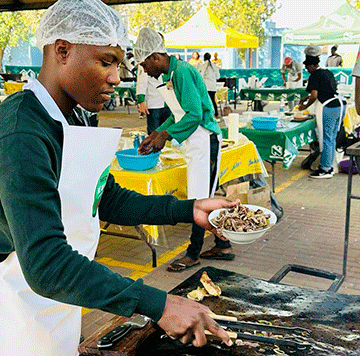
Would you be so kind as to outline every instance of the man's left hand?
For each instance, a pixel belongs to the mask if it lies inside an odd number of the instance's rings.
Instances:
[[[233,207],[237,205],[241,200],[235,200],[237,201],[230,202],[224,199],[218,199],[211,198],[205,199],[195,200],[194,205],[194,221],[197,225],[206,229],[210,231],[223,240],[228,240],[218,233],[217,229],[210,224],[208,219],[208,215],[214,210],[222,208],[228,209]]]

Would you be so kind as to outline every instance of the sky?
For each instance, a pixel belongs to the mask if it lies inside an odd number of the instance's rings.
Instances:
[[[272,20],[276,22],[276,27],[278,28],[287,27],[292,29],[296,29],[307,26],[319,20],[320,16],[329,14],[333,12],[338,8],[345,3],[345,0],[278,0],[278,3],[283,6],[272,15]]]

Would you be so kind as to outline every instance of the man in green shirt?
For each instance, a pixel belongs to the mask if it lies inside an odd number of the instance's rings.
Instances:
[[[150,28],[144,27],[139,34],[134,49],[135,60],[141,65],[149,76],[162,79],[163,83],[157,89],[172,112],[172,115],[143,141],[139,149],[140,154],[146,154],[152,151],[158,151],[163,148],[167,139],[174,139],[185,146],[185,158],[187,165],[187,190],[188,198],[204,198],[214,195],[218,179],[217,175],[220,162],[221,131],[214,117],[214,110],[204,82],[198,70],[185,61],[180,61],[166,53],[162,40],[158,33]],[[190,243],[185,256],[175,261],[168,267],[168,271],[179,272],[199,264],[199,258],[230,260],[235,259],[230,242],[215,236],[215,246],[210,250],[200,254],[204,239],[204,229],[194,224],[190,238]]]
[[[209,229],[208,215],[213,209],[235,205],[218,199],[190,200],[181,201],[172,196],[146,196],[121,188],[109,173],[109,165],[114,154],[108,147],[115,149],[119,138],[115,129],[84,127],[73,115],[73,110],[78,104],[88,111],[97,112],[110,97],[119,81],[117,70],[128,44],[126,31],[118,14],[100,0],[58,0],[44,15],[36,34],[39,47],[44,51],[43,65],[37,79],[30,82],[24,90],[7,98],[0,106],[0,343],[1,354],[9,356],[27,355],[76,356],[80,332],[81,315],[79,306],[98,309],[119,315],[130,316],[136,312],[151,318],[172,337],[199,347],[206,343],[205,328],[229,343],[228,335],[208,315],[210,309],[192,301],[168,294],[164,291],[145,285],[141,279],[136,281],[120,276],[93,260],[99,236],[99,219],[119,225],[156,224],[175,224],[179,222],[194,222]]]

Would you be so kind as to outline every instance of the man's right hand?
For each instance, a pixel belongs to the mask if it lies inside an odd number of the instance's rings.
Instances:
[[[165,331],[167,335],[173,339],[176,339],[185,344],[191,344],[194,346],[199,347],[204,346],[207,342],[205,330],[209,331],[213,334],[218,336],[223,342],[229,346],[231,346],[232,342],[223,328],[210,317],[211,311],[208,307],[201,304],[185,298],[168,294],[163,314],[157,324]]]
[[[160,133],[155,130],[153,132],[142,141],[138,150],[138,153],[141,154],[148,154],[150,153],[154,143],[153,142],[155,139],[159,134]]]
[[[138,104],[138,111],[143,114],[147,114],[147,115],[149,114],[149,110],[148,109],[145,101]]]

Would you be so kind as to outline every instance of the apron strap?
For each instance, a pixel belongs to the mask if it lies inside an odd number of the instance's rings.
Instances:
[[[343,96],[336,94],[334,97],[327,100],[322,104],[324,108],[328,103],[335,100],[339,100],[340,104],[340,118],[338,128],[339,131],[342,122],[344,110],[344,104],[345,98]]]

